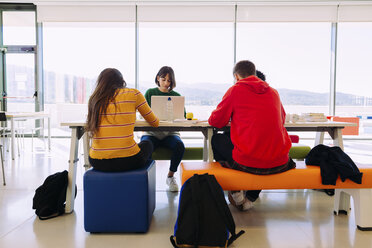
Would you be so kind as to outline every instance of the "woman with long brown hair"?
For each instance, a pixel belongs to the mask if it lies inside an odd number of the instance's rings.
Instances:
[[[89,154],[89,162],[97,170],[114,172],[119,171],[124,171],[136,169],[144,166],[152,153],[153,149],[151,142],[145,141],[141,141],[138,145],[135,141],[133,135],[137,109],[147,122],[152,126],[156,127],[159,125],[159,121],[152,111],[141,92],[137,89],[127,88],[122,75],[117,69],[111,68],[107,68],[101,72],[98,78],[96,87],[88,102],[88,113],[86,126],[86,130],[92,139],[92,145]]]

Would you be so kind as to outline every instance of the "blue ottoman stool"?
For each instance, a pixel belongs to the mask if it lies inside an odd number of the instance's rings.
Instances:
[[[148,165],[141,169],[125,172],[102,172],[92,169],[88,170],[84,175],[84,227],[87,232],[147,232],[150,224],[155,206],[155,191],[156,183],[155,162],[151,161]]]

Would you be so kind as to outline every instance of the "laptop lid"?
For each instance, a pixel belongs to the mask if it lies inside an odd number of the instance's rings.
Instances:
[[[160,119],[159,120],[163,121],[167,120],[167,102],[169,97],[171,97],[173,104],[173,119],[185,119],[184,114],[185,99],[184,96],[152,96],[151,99],[151,108],[156,116]]]

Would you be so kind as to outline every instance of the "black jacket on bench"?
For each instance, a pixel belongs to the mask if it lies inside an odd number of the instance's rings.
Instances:
[[[343,182],[347,179],[349,179],[356,183],[361,184],[362,178],[362,174],[357,167],[350,157],[338,146],[330,147],[321,144],[314,147],[305,158],[306,165],[316,165],[320,166],[322,180],[322,184],[327,185],[335,185],[339,174]]]

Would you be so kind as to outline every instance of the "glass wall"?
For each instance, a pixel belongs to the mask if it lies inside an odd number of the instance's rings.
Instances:
[[[316,112],[328,114],[328,110],[330,85],[330,62],[331,30],[331,23],[237,23],[237,61],[247,59],[255,63],[257,69],[263,72],[266,76],[266,80],[270,85],[278,90],[287,113],[295,113],[299,114],[309,112]]]
[[[87,112],[86,104],[95,86],[96,78],[103,69],[110,67],[116,68],[121,71],[128,87],[134,87],[135,83],[135,27],[134,23],[93,23],[43,23],[43,32],[44,77],[45,93],[45,109],[52,112],[53,127],[59,127],[60,122],[76,119],[84,120]],[[53,133],[53,135],[58,135],[58,133]]]
[[[336,115],[343,117],[360,117],[360,134],[366,136],[372,137],[372,92],[371,88],[372,78],[372,74],[371,70],[372,66],[372,23],[338,23],[338,43],[336,85]]]
[[[195,118],[204,120],[208,118],[211,112],[220,101],[223,95],[233,82],[232,70],[233,66],[234,38],[234,28],[233,23],[196,23],[192,22],[164,23],[158,22],[156,23],[140,23],[139,28],[139,81],[140,89],[144,94],[147,89],[156,87],[155,81],[155,77],[159,69],[163,66],[170,66],[174,69],[176,78],[177,86],[174,90],[185,96],[187,112],[193,112]]]
[[[5,90],[6,94],[5,98],[7,103],[7,111],[35,111],[35,102],[33,96],[35,92],[35,56],[33,48],[36,44],[35,11],[2,11],[2,17],[3,27],[2,32],[5,49],[3,50],[4,64],[2,69],[5,75]]]
[[[93,89],[99,72],[108,67],[114,67],[119,69],[130,87],[135,87],[136,68],[138,72],[138,87],[144,94],[147,89],[156,87],[154,80],[157,72],[164,65],[171,66],[175,72],[177,83],[176,91],[186,97],[186,111],[194,113],[195,118],[203,120],[207,119],[226,91],[233,83],[232,69],[235,55],[237,61],[245,59],[251,60],[266,76],[268,83],[278,90],[287,113],[296,114],[315,112],[329,114],[331,59],[331,22],[237,22],[236,27],[236,54],[234,54],[234,25],[232,21],[221,22],[217,19],[209,22],[187,20],[175,21],[153,20],[149,18],[138,22],[138,46],[136,47],[135,22],[43,22],[44,81],[46,110],[51,109],[54,126],[58,128],[60,121],[79,118],[84,120],[86,112],[86,104]],[[368,89],[368,69],[372,65],[368,59],[372,54],[369,44],[372,40],[372,23],[339,23],[338,28],[336,114],[342,116],[361,116],[367,123],[372,114],[369,108],[372,101]],[[136,52],[139,58],[136,62]]]
[[[6,59],[5,71],[7,86],[7,111],[12,112],[31,112],[35,111],[34,97],[33,96],[35,92],[35,54],[6,54],[5,61]]]

